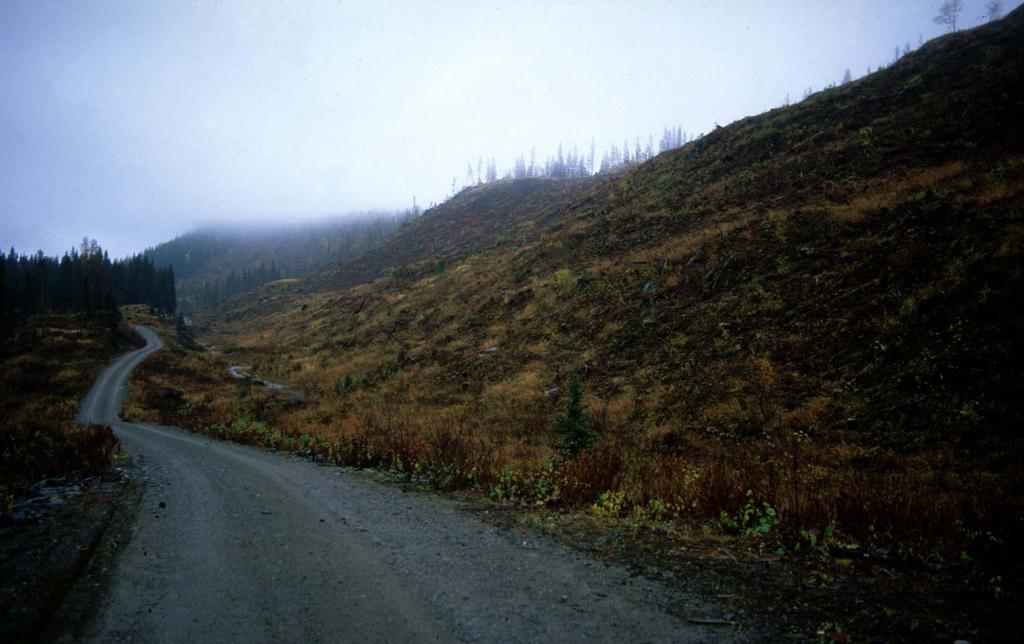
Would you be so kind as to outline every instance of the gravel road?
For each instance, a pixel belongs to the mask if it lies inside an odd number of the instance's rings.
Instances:
[[[623,568],[599,562],[550,541],[512,536],[482,522],[457,501],[377,483],[371,473],[317,465],[306,460],[210,439],[173,428],[119,421],[126,379],[135,366],[163,345],[149,328],[136,327],[148,345],[118,358],[103,371],[80,409],[79,420],[111,424],[146,484],[131,540],[118,558],[102,609],[86,632],[88,641],[202,642],[433,641],[535,642],[540,641],[723,641],[735,637],[729,628],[696,626],[679,620],[666,611],[702,616],[714,612],[710,606]]]

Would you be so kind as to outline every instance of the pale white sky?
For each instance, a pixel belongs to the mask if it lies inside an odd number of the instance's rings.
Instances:
[[[0,4],[0,248],[59,253],[89,234],[117,256],[137,251],[208,221],[293,220],[367,208],[396,208],[442,200],[456,176],[461,185],[468,161],[494,156],[502,169],[535,146],[541,160],[560,144],[588,149],[592,136],[599,147],[660,133],[667,124],[695,134],[780,104],[788,93],[795,102],[807,87],[838,81],[848,66],[856,76],[891,60],[895,46],[940,34],[932,19],[941,0],[858,0],[543,2],[302,2],[298,1],[142,2],[6,0]],[[965,0],[964,27],[981,23],[985,0]],[[1003,2],[1007,13],[1021,1]]]

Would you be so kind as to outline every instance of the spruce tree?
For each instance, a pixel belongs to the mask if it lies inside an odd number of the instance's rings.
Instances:
[[[564,458],[571,459],[594,444],[599,436],[589,427],[590,419],[582,402],[582,382],[580,377],[577,373],[570,381],[568,395],[566,399],[565,411],[556,417],[551,428],[556,440],[556,445],[560,450]]]

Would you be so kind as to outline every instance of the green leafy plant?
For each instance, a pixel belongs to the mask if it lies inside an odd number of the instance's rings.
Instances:
[[[722,528],[728,531],[738,533],[747,538],[766,537],[780,524],[780,519],[776,510],[767,503],[757,503],[752,490],[747,490],[747,501],[741,510],[734,515],[723,510],[720,514],[719,523]]]
[[[619,491],[608,491],[601,494],[598,499],[591,507],[592,512],[597,516],[608,518],[620,516],[625,505],[625,496],[623,492]]]

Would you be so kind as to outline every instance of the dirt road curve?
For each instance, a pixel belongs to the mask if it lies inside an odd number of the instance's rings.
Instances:
[[[149,344],[114,361],[102,374],[81,408],[79,420],[110,423],[148,481],[130,543],[119,556],[103,611],[95,619],[86,639],[97,641],[194,642],[217,641],[273,642],[358,641],[717,641],[730,638],[731,631],[686,624],[665,612],[669,608],[689,614],[707,613],[709,609],[658,584],[544,541],[510,537],[481,522],[453,501],[377,483],[371,475],[209,439],[172,428],[122,422],[118,419],[126,379],[135,366],[163,345],[158,336],[147,328],[137,327]]]

